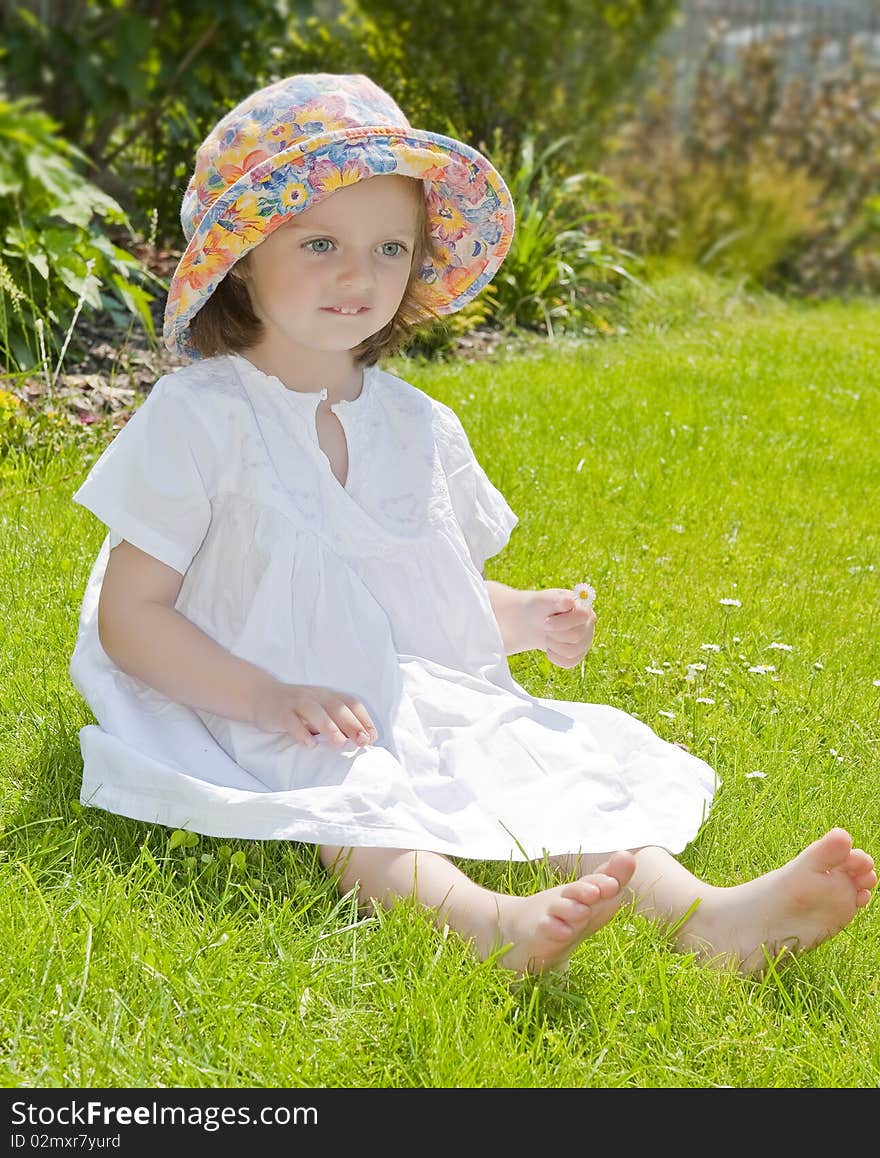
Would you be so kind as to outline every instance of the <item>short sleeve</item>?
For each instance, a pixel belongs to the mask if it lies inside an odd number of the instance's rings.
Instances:
[[[478,571],[482,572],[486,560],[499,553],[506,545],[518,519],[501,493],[490,480],[475,456],[465,431],[457,415],[449,408],[438,403],[437,439],[454,513],[464,535],[473,562]]]
[[[162,378],[101,455],[72,499],[92,512],[109,528],[111,548],[124,539],[184,575],[206,535],[211,519],[211,506],[205,483],[205,463],[200,464],[192,414],[180,394],[167,379]]]

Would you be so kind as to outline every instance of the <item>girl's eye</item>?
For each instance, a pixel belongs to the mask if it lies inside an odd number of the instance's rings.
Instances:
[[[315,238],[304,243],[304,247],[314,253],[329,253],[333,247],[333,242],[328,238]],[[405,247],[402,243],[396,242],[387,242],[381,244],[380,248],[383,256],[395,258],[405,251]]]

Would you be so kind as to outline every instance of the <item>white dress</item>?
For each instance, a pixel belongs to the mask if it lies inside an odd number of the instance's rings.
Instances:
[[[455,411],[385,370],[367,368],[359,398],[332,406],[348,440],[349,474],[343,488],[318,443],[315,412],[322,394],[291,391],[237,354],[198,361],[163,377],[95,465],[74,497],[109,528],[87,583],[69,674],[99,722],[81,728],[82,802],[133,818],[216,836],[421,849],[476,859],[520,860],[580,850],[600,852],[655,843],[679,853],[700,829],[717,783],[712,768],[612,706],[532,697],[512,678],[481,572],[486,560],[504,547],[518,519],[478,463]],[[366,747],[302,746],[290,737],[179,705],[117,668],[101,648],[97,628],[98,598],[110,548],[123,538],[184,575],[175,608],[225,648],[286,682],[334,688],[361,698],[379,731],[378,741]]]

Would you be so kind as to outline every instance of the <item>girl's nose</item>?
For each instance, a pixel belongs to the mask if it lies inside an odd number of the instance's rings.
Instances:
[[[347,256],[339,272],[339,283],[345,286],[369,287],[373,281],[373,275],[369,256],[360,256],[352,254]]]

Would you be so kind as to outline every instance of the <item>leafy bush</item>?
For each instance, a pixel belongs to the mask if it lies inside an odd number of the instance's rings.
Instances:
[[[497,130],[518,154],[529,137],[543,144],[566,134],[580,162],[595,148],[622,92],[628,90],[639,71],[636,67],[668,25],[677,8],[677,0],[622,0],[612,5],[603,0],[508,0],[503,4],[476,4],[471,0],[339,0],[339,15],[330,22],[313,17],[294,25],[293,52],[282,55],[283,64],[298,70],[363,71],[394,95],[412,123],[457,135],[475,146],[488,145]]]
[[[479,295],[460,310],[435,322],[426,323],[418,328],[407,343],[404,352],[407,356],[428,359],[438,359],[454,353],[467,335],[478,329],[491,326],[495,288],[491,283]]]
[[[599,137],[618,95],[636,73],[636,64],[668,24],[677,0],[627,0],[611,6],[603,0],[513,0],[503,5],[474,5],[471,0],[342,0],[318,6],[322,17],[311,15],[316,5],[295,0],[215,0],[209,5],[170,5],[161,0],[84,0],[76,4],[13,5],[7,15],[0,55],[11,97],[38,93],[42,106],[93,163],[96,183],[118,201],[143,233],[153,209],[157,210],[159,239],[179,242],[179,202],[193,166],[195,150],[218,116],[258,87],[293,71],[366,72],[397,99],[414,124],[457,135],[479,147],[497,127],[518,151],[528,132],[546,141],[573,130],[584,149]]]
[[[80,309],[108,312],[119,325],[136,316],[151,335],[154,330],[147,303],[152,299],[144,287],[146,273],[132,256],[112,243],[101,230],[101,223],[125,225],[128,219],[118,204],[77,172],[75,164],[87,161],[78,150],[57,136],[55,124],[27,98],[14,102],[0,99],[0,187],[4,195],[0,203],[0,353],[6,366],[25,372],[50,360],[55,364],[64,350],[63,336]]]
[[[518,218],[510,251],[495,278],[475,300],[459,312],[420,329],[406,348],[410,356],[441,357],[455,350],[471,331],[480,328],[511,332],[520,328],[539,332],[551,338],[559,334],[610,333],[617,327],[610,319],[610,307],[623,284],[636,280],[629,266],[636,258],[609,239],[617,223],[613,205],[616,193],[610,182],[595,173],[564,173],[558,160],[567,153],[570,138],[560,138],[536,156],[534,140],[526,137],[517,158],[496,129],[490,154],[507,181]]]
[[[180,241],[179,213],[182,194],[193,167],[196,147],[224,109],[274,77],[295,4],[294,0],[214,0],[209,4],[170,4],[163,0],[81,0],[75,3],[6,6],[0,60],[10,98],[36,95],[64,138],[76,144],[93,165],[93,180],[120,204],[141,233],[146,232],[153,210],[157,211],[158,237]]]
[[[608,181],[591,172],[566,174],[558,166],[559,155],[565,153],[571,139],[563,136],[535,156],[534,142],[527,137],[516,160],[506,161],[497,146],[492,155],[507,178],[517,213],[517,224],[512,247],[494,282],[493,321],[505,328],[523,327],[540,330],[553,338],[555,331],[608,332],[612,328],[603,311],[623,282],[634,276],[625,263],[633,256],[609,240],[617,219],[611,206],[616,193]]]
[[[679,123],[674,70],[666,64],[637,114],[622,123],[602,169],[621,189],[622,242],[647,254],[700,264],[708,270],[749,277],[769,288],[822,296],[846,291],[875,292],[880,286],[880,72],[868,68],[854,43],[837,73],[821,75],[819,60],[823,40],[815,38],[810,72],[782,83],[781,38],[773,37],[745,46],[732,73],[718,59],[722,24],[715,27],[702,55],[684,129]]]

